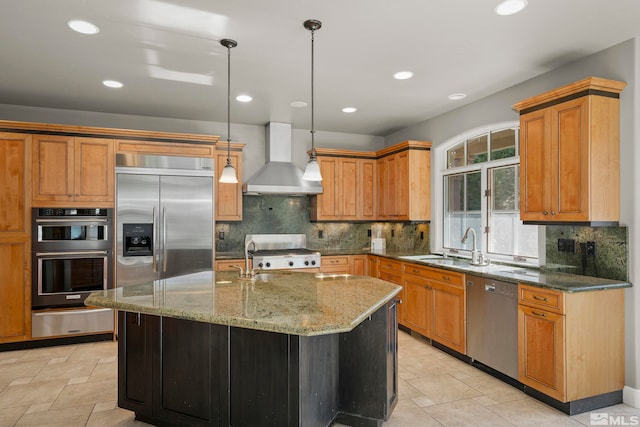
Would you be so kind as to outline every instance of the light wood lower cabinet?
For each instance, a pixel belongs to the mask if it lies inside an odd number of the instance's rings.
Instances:
[[[216,260],[214,265],[215,271],[226,271],[239,270],[233,266],[240,266],[244,271],[245,267],[245,259],[227,259],[223,260]],[[252,261],[250,258],[249,263],[249,267],[252,268]]]
[[[425,268],[409,264],[405,264],[404,269],[403,282],[403,286],[405,293],[405,325],[410,328],[418,332],[426,337],[431,337],[432,333],[433,303],[433,289],[430,282],[426,277]]]
[[[322,273],[343,274],[363,275],[367,275],[369,267],[367,255],[341,255],[339,256],[325,256],[321,257],[321,265],[320,270]]]
[[[16,133],[0,133],[0,205],[0,343],[29,340],[31,333],[31,224],[30,220],[31,192],[31,135]]]
[[[621,390],[624,385],[624,289],[566,293],[519,284],[518,329],[519,381],[561,402],[571,402],[581,399]]]
[[[428,276],[430,285],[432,289],[432,316],[431,338],[436,341],[462,354],[466,354],[466,306],[464,274],[440,269],[428,268]]]

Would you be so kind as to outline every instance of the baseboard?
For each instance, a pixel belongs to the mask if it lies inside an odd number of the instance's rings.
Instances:
[[[640,408],[640,390],[632,388],[628,386],[624,386],[623,391],[623,402],[626,404],[635,408]]]

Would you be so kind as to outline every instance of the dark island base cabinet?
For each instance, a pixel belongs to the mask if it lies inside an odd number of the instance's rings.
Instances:
[[[120,407],[134,411],[137,419],[160,426],[279,426],[302,427],[329,426],[335,421],[354,426],[381,426],[383,421],[388,419],[397,401],[397,323],[395,302],[390,302],[349,333],[305,337],[224,326],[179,319],[119,311],[118,334],[118,403]]]

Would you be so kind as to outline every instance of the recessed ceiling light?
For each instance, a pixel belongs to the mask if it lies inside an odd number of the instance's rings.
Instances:
[[[302,101],[295,101],[290,103],[290,106],[296,108],[303,108],[307,106],[308,105],[306,102]]]
[[[347,113],[352,113],[357,111],[357,108],[353,107],[344,107],[342,110],[342,112]]]
[[[410,71],[399,71],[401,72],[397,72],[392,76],[396,79],[401,80],[410,79],[412,76],[413,78],[414,73]]]
[[[111,88],[121,88],[124,86],[121,82],[113,80],[105,80],[102,82],[104,86]]]
[[[98,27],[92,23],[82,20],[71,20],[66,23],[71,29],[75,31],[83,34],[87,34],[91,35],[96,34],[100,31]]]
[[[244,103],[252,101],[253,98],[251,96],[242,94],[244,95],[238,95],[236,98],[236,100],[240,102],[244,102]]]
[[[495,8],[495,12],[499,15],[504,15],[502,16],[511,15],[517,13],[524,9],[528,5],[527,0],[504,0]]]
[[[463,93],[456,93],[448,96],[448,99],[453,100],[459,100],[464,99],[467,95]]]

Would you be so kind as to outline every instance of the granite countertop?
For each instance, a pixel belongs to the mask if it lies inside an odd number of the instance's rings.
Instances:
[[[502,264],[494,264],[478,267],[469,265],[467,260],[449,257],[447,261],[440,258],[431,259],[427,258],[430,254],[409,254],[405,251],[391,251],[393,252],[375,253],[376,255],[427,266],[454,271],[476,276],[485,277],[512,283],[520,283],[566,292],[578,292],[631,287],[631,283],[617,280],[613,280],[553,271],[545,268],[531,268]]]
[[[152,315],[165,316],[251,329],[306,336],[330,334],[350,331],[394,297],[402,288],[386,281],[366,276],[303,273],[284,271],[271,271],[263,280],[241,281],[235,271],[212,272],[208,271],[155,281],[150,283],[95,292],[88,297],[84,304]]]

